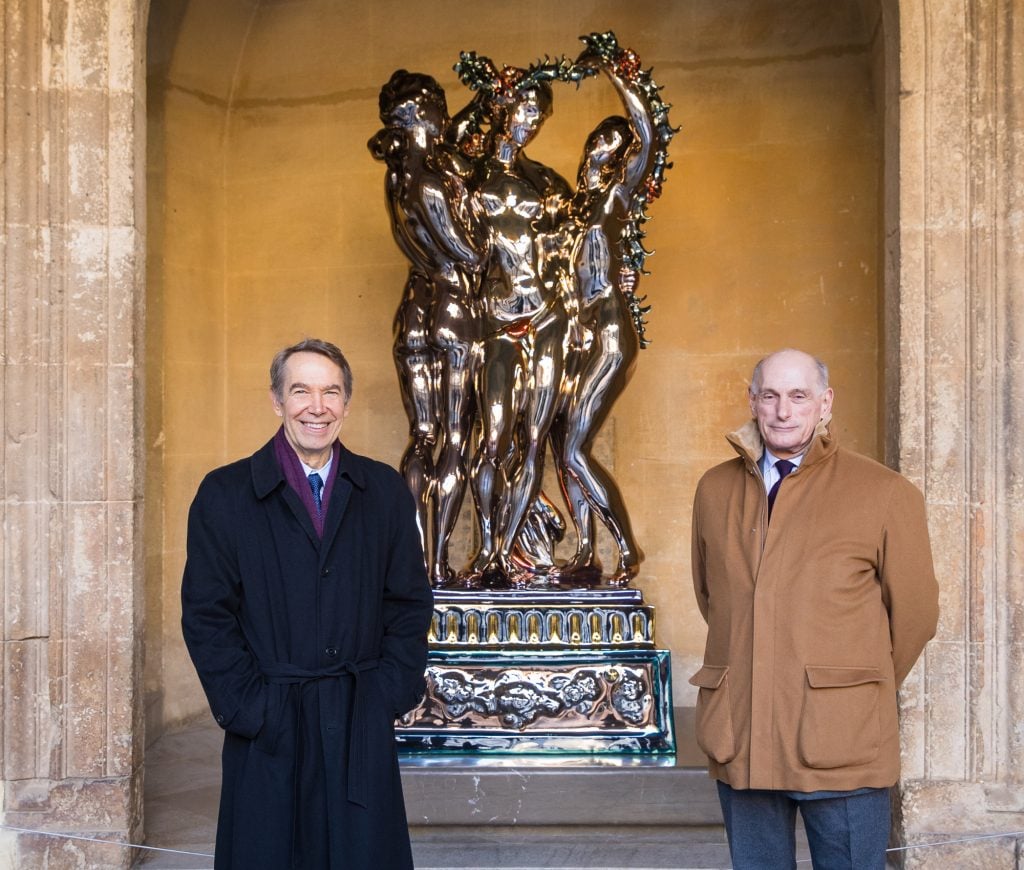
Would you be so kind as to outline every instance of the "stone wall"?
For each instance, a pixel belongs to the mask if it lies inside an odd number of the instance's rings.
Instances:
[[[979,833],[1024,830],[1024,763],[1021,724],[1024,719],[1024,675],[1021,634],[1024,611],[1024,346],[1024,304],[1022,298],[1024,179],[1021,168],[1024,51],[1018,5],[1009,0],[939,0],[925,4],[901,4],[899,12],[899,83],[891,85],[890,99],[898,101],[898,170],[888,178],[898,210],[889,226],[899,330],[898,437],[891,442],[901,470],[925,491],[942,598],[940,628],[903,693],[904,782],[902,811],[908,844],[930,843]],[[1010,837],[966,845],[908,851],[907,867],[1018,868],[1021,843]],[[897,364],[897,347],[892,346],[887,363]],[[896,21],[894,9],[887,9],[887,25]]]
[[[147,71],[148,155],[147,163],[148,213],[146,284],[147,307],[146,404],[147,461],[145,546],[147,587],[145,691],[150,740],[158,737],[165,721],[178,722],[196,715],[197,680],[188,662],[181,635],[179,593],[185,543],[185,518],[189,502],[203,473],[227,461],[225,399],[228,383],[223,370],[227,345],[225,297],[225,241],[229,222],[223,176],[224,148],[229,134],[228,109],[235,69],[252,4],[246,0],[199,4],[177,0],[153,4],[150,16]],[[180,43],[196,46],[203,63],[182,64]]]
[[[115,838],[141,834],[142,717],[139,703],[142,650],[141,488],[143,483],[140,345],[144,304],[141,261],[144,238],[142,167],[145,127],[142,51],[146,13],[130,0],[61,4],[32,0],[14,0],[3,6],[3,208],[2,485],[3,557],[0,585],[4,607],[1,677],[3,715],[0,719],[3,824]],[[81,842],[25,836],[15,843],[10,833],[0,830],[0,865],[13,867],[128,866],[129,852]]]
[[[275,210],[261,222],[260,173],[247,159],[263,146],[283,172],[264,177],[276,197],[299,177],[285,145],[295,107],[326,154],[342,142],[317,123],[317,107],[298,106],[274,70],[325,68],[328,59],[297,54],[257,70],[287,9],[315,10],[327,26],[333,4],[309,2],[166,3],[157,10],[170,34],[199,6],[237,16],[240,29],[204,30],[220,50],[228,33],[249,34],[253,68],[224,88],[180,79],[174,95],[154,91],[149,118],[159,136],[170,103],[194,119],[193,133],[232,132],[228,99],[237,100],[231,171],[193,164],[194,184],[224,198],[217,222],[172,226],[174,202],[190,203],[187,172],[172,180],[151,151],[149,185],[171,209],[153,210],[151,274],[142,273],[146,2],[7,0],[2,15],[4,141],[2,250],[4,277],[0,394],[3,630],[0,640],[0,821],[7,826],[127,839],[141,836],[142,638],[148,620],[147,689],[159,698],[175,632],[173,607],[183,505],[200,469],[250,448],[267,430],[257,417],[267,350],[338,316],[363,378],[364,418],[350,430],[356,447],[397,451],[405,437],[391,373],[380,361],[403,266],[389,244],[378,194],[379,166],[355,161],[360,138],[372,133],[375,90],[346,80],[321,95],[344,104],[352,168],[334,202],[370,203],[363,222],[320,213],[344,243],[369,253],[359,272],[323,264],[316,305],[279,326],[246,328],[245,238],[269,239],[289,223]],[[943,595],[941,630],[902,695],[905,767],[899,820],[909,845],[1024,828],[1021,629],[1024,595],[1024,443],[1021,124],[1024,42],[1014,0],[888,1],[862,4],[859,68],[871,78],[884,55],[884,196],[872,200],[884,229],[883,366],[886,426],[869,390],[857,393],[865,359],[839,356],[839,394],[859,396],[845,418],[847,442],[885,455],[925,490]],[[634,505],[656,497],[664,509],[637,522],[652,550],[645,590],[663,609],[668,637],[684,657],[700,645],[685,578],[686,516],[696,470],[719,455],[718,431],[732,422],[749,364],[765,347],[747,318],[750,300],[725,291],[756,285],[804,314],[814,301],[812,271],[767,270],[735,256],[767,234],[781,243],[816,226],[785,210],[758,165],[756,142],[728,152],[721,141],[795,129],[821,118],[845,142],[880,110],[862,102],[858,120],[816,97],[812,79],[791,75],[800,57],[831,87],[851,81],[835,39],[797,27],[823,5],[834,27],[853,6],[749,0],[731,22],[715,14],[721,3],[688,3],[672,22],[633,16],[636,30],[619,29],[670,86],[676,122],[684,125],[665,199],[651,209],[653,335],[669,363],[642,365],[607,446]],[[617,7],[567,2],[556,27],[537,7],[521,26],[482,35],[461,4],[438,2],[431,24],[405,30],[399,5],[383,2],[346,10],[348,25],[384,28],[386,39],[333,44],[329,58],[359,58],[359,81],[379,81],[412,56],[455,91],[448,65],[459,48],[472,47],[518,63],[614,22]],[[776,343],[812,344],[812,351],[876,341],[867,307],[841,313],[844,292],[870,293],[879,272],[876,254],[865,283],[848,284],[850,260],[834,260],[818,325],[803,320]],[[125,867],[128,850],[0,831],[0,867]],[[1005,838],[907,852],[909,867],[1016,867],[1021,844]],[[547,160],[571,176],[580,133],[609,108],[585,96],[560,103]],[[850,178],[838,140],[829,172],[789,176],[806,200],[861,189],[878,167]],[[223,246],[224,259],[201,278],[173,259],[172,231],[191,244]],[[179,462],[146,483],[148,551],[141,550],[143,361],[149,456],[165,467],[176,443]],[[228,193],[251,214],[244,233],[229,222]],[[187,432],[198,425],[203,455],[191,456]],[[750,195],[777,208],[758,223]],[[814,156],[790,143],[790,170]],[[186,713],[156,701],[157,723]],[[677,333],[681,323],[705,324],[715,335]],[[159,578],[146,610],[141,585],[146,575]],[[141,326],[147,299],[153,307],[146,351]],[[680,474],[664,455],[684,457],[694,471]],[[797,273],[804,294],[778,296]],[[784,51],[765,52],[766,33],[782,39]],[[159,331],[180,320],[200,331]],[[348,326],[366,308],[370,325]]]

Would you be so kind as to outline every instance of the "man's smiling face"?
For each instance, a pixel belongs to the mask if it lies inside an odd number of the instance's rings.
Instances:
[[[763,361],[759,382],[751,385],[749,396],[751,412],[756,420],[765,445],[777,459],[790,459],[806,450],[813,437],[817,424],[831,412],[833,390],[823,384],[813,357],[800,351],[786,350],[772,355]]]
[[[298,352],[290,356],[285,363],[282,395],[271,394],[275,413],[282,418],[286,438],[302,461],[314,468],[321,468],[329,457],[332,446],[341,429],[344,418],[348,415],[349,407],[343,384],[343,375],[340,367],[323,355],[311,352]]]

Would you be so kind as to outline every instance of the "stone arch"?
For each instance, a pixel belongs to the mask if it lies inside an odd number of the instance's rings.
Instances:
[[[374,21],[367,5],[353,19],[313,2],[223,7],[179,2],[153,4],[152,21],[181,38],[151,41],[149,185],[162,203],[151,209],[149,299],[151,330],[150,367],[147,421],[154,433],[149,472],[167,481],[162,492],[147,493],[148,517],[167,517],[150,539],[165,538],[148,567],[164,558],[162,607],[168,630],[150,635],[147,678],[155,720],[174,723],[205,708],[174,621],[185,512],[199,479],[209,468],[250,451],[269,435],[272,416],[260,414],[264,362],[277,347],[327,323],[353,361],[360,382],[344,435],[352,447],[397,460],[404,446],[406,424],[390,366],[390,323],[405,271],[380,204],[380,178],[363,145],[377,127],[376,85],[400,65],[414,64],[440,76],[453,104],[467,96],[449,68],[460,46],[485,46],[497,29],[478,17],[464,35],[439,21],[427,34],[403,32],[401,22]],[[698,0],[692,14],[647,3],[633,23],[648,30],[643,48],[684,127],[664,195],[651,209],[649,244],[656,251],[645,287],[655,305],[652,326],[663,331],[615,409],[598,450],[619,478],[647,553],[645,593],[659,611],[659,642],[672,648],[677,686],[684,688],[703,633],[690,599],[671,590],[688,565],[688,526],[692,487],[701,470],[720,459],[720,433],[736,423],[749,370],[768,340],[808,346],[828,359],[846,402],[842,437],[879,456],[876,410],[880,141],[871,75],[881,64],[877,6],[855,0],[817,4],[821,19],[806,23],[804,6],[758,1],[724,15],[716,3]],[[573,178],[582,136],[601,118],[622,108],[596,79],[590,87],[561,89],[535,154]],[[490,50],[530,57],[540,43],[573,50],[560,31],[568,12]],[[207,413],[197,418],[186,403],[195,378],[202,378]],[[361,63],[339,62],[357,42],[375,45]],[[693,412],[700,435],[677,420]],[[234,323],[245,323],[246,356]],[[352,322],[372,325],[358,336]],[[704,392],[722,397],[714,409]],[[748,316],[755,306],[766,320]]]

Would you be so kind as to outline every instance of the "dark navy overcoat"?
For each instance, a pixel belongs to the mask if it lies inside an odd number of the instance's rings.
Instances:
[[[211,472],[201,484],[189,514],[187,556],[182,588],[183,634],[215,718],[225,730],[222,791],[214,866],[236,870],[337,870],[406,868],[412,865],[393,731],[395,716],[414,707],[422,697],[432,596],[425,573],[411,496],[402,477],[390,467],[342,449],[320,541],[308,512],[280,469],[272,440],[253,456]]]

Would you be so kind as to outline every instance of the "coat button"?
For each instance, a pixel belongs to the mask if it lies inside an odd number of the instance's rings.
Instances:
[[[329,647],[325,649],[326,656],[334,658],[333,657],[337,656],[338,650],[334,647]]]
[[[216,718],[217,723],[223,725],[225,720],[225,718],[222,714],[218,714],[215,718]]]
[[[327,577],[330,573],[330,569],[325,567],[322,571],[321,576],[323,577]]]

